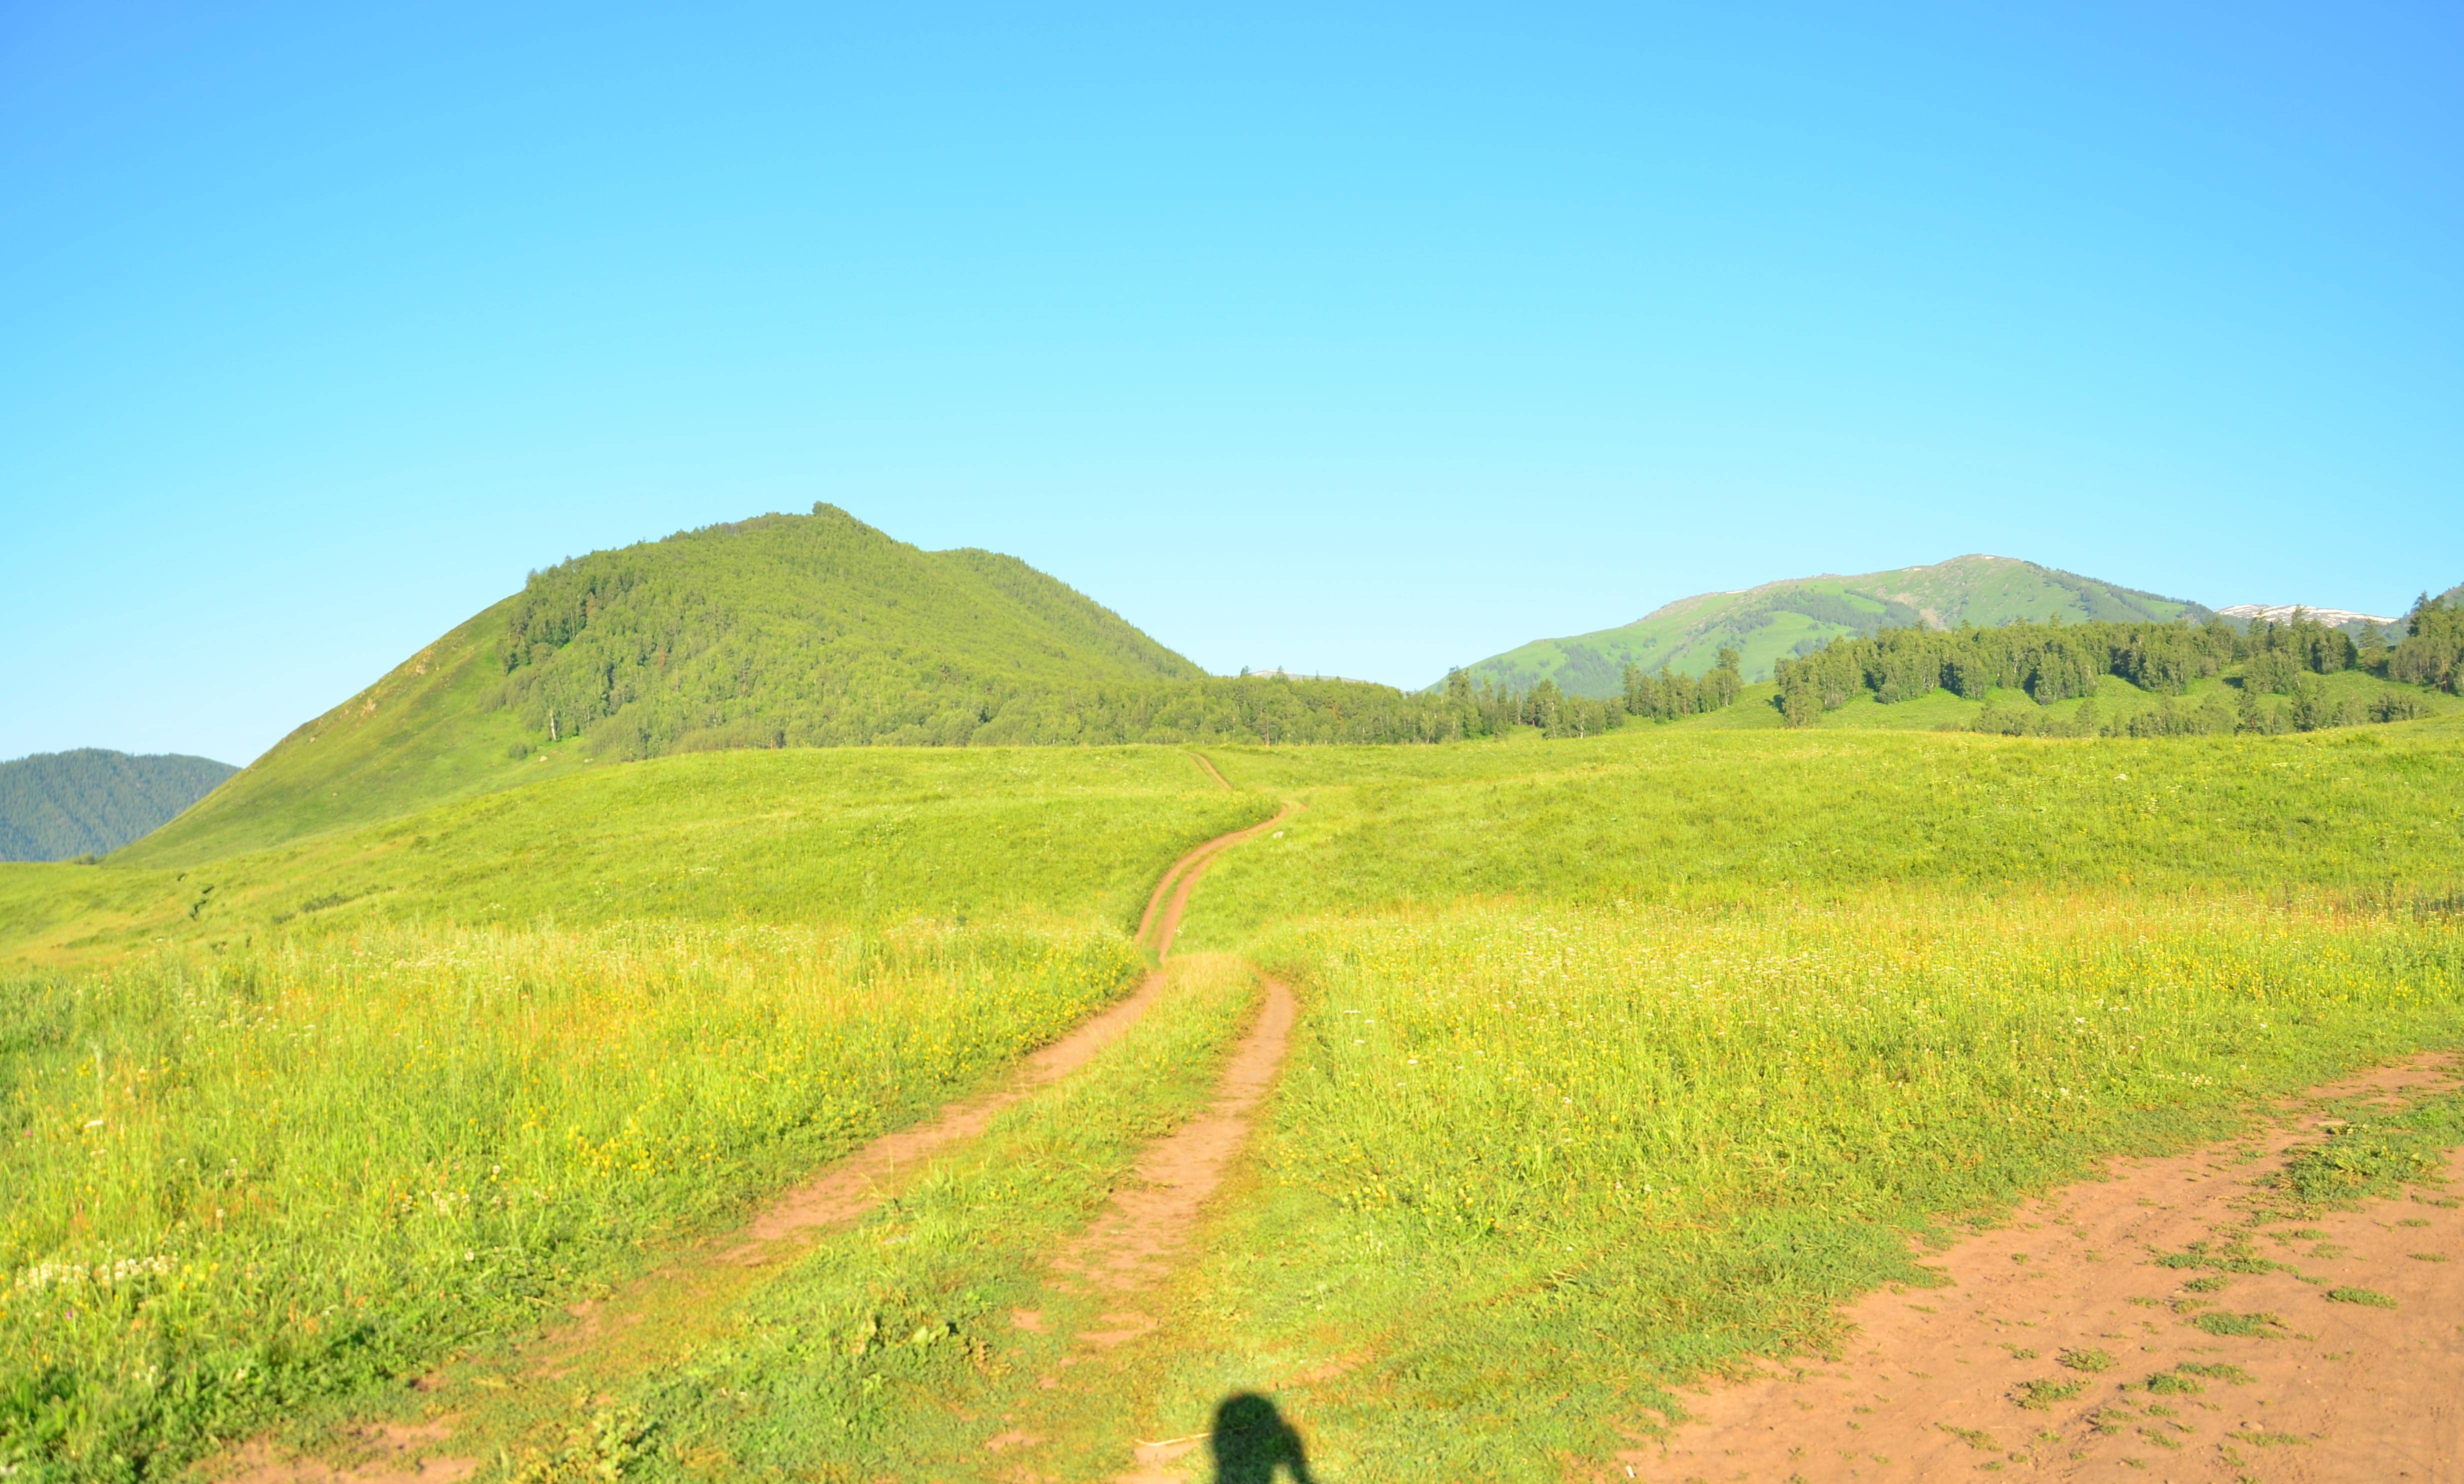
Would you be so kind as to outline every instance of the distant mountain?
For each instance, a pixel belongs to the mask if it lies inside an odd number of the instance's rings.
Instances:
[[[531,575],[523,589],[451,631],[350,700],[295,731],[197,809],[121,858],[133,863],[174,864],[267,845],[586,765],[703,749],[811,745],[1069,743],[1199,740],[1377,741],[1424,736],[1441,709],[1428,699],[1359,681],[1214,678],[1105,608],[1015,558],[977,549],[928,552],[891,538],[831,505],[805,516],[769,515],[579,558]]]
[[[2371,615],[2335,609],[2291,605],[2240,604],[2218,609],[2217,615],[2241,628],[2259,619],[2277,624],[2289,623],[2297,613],[2315,621],[2357,635],[2365,628],[2388,629],[2402,624],[2402,618]]]
[[[178,755],[134,755],[103,749],[78,749],[61,753],[38,754],[0,764],[0,861],[51,861],[113,851],[161,827],[239,770],[229,764],[200,757]]]
[[[1535,641],[1465,667],[1476,681],[1485,676],[1510,688],[1526,688],[1547,677],[1573,696],[1605,697],[1619,694],[1626,663],[1696,676],[1710,668],[1724,646],[1739,650],[1747,680],[1769,679],[1774,660],[1815,649],[1835,637],[1914,624],[1951,629],[1967,622],[1986,627],[2020,619],[2164,620],[2206,617],[2209,609],[2009,558],[1971,554],[1933,565],[1852,576],[1827,575],[1769,584],[1742,591],[1698,595],[1666,605],[1632,624],[1572,637]]]

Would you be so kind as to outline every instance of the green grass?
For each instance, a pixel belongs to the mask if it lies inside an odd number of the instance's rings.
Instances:
[[[657,925],[562,932],[388,927],[250,950],[172,952],[85,976],[24,976],[0,986],[0,1055],[7,1070],[0,1236],[0,1463],[69,1477],[134,1476],[289,1410],[414,1370],[450,1346],[525,1326],[555,1302],[640,1262],[644,1245],[726,1218],[756,1195],[967,1087],[1121,992],[1142,963],[1118,932],[928,926],[882,931]]]
[[[2331,1301],[2391,1309],[2398,1307],[2396,1300],[2387,1295],[2363,1287],[2344,1286],[2329,1289],[2324,1296]]]
[[[1994,897],[2090,886],[2175,892],[2342,893],[2445,900],[2464,878],[2464,777],[2457,722],[2441,720],[2276,738],[2045,740],[1925,733],[1690,733],[1678,728],[1627,731],[1597,739],[1422,749],[1215,749],[1209,754],[1238,786],[1299,794],[1311,806],[1278,840],[1234,856],[1208,878],[1206,908],[1189,926],[1193,945],[1234,947],[1283,922],[1331,911],[1353,913],[1496,897],[1589,902],[1815,899],[1895,884],[1963,887]]]
[[[1235,960],[1176,959],[1167,991],[1151,1012],[1083,1072],[1001,1114],[981,1141],[941,1157],[915,1184],[856,1225],[827,1234],[789,1271],[716,1312],[660,1327],[605,1366],[507,1395],[468,1384],[437,1404],[472,1414],[456,1446],[502,1451],[518,1471],[580,1441],[591,1443],[600,1415],[627,1419],[643,1444],[635,1470],[643,1477],[873,1479],[886,1475],[973,1476],[986,1457],[985,1441],[1011,1429],[1003,1413],[1045,1401],[1038,1380],[1064,1364],[1069,1331],[1094,1323],[1104,1298],[1055,1295],[1043,1279],[1051,1248],[1092,1220],[1147,1141],[1183,1121],[1211,1096],[1217,1072],[1257,1000],[1254,977]],[[1046,1321],[1042,1334],[1020,1330],[1011,1315],[1034,1306]],[[576,1392],[605,1395],[580,1407],[568,1400]]]
[[[2037,1410],[2048,1409],[2056,1404],[2076,1398],[2083,1388],[2082,1382],[2038,1379],[2021,1384],[2011,1395],[2012,1402],[2022,1408]]]
[[[711,753],[591,768],[280,848],[176,868],[0,865],[0,961],[97,958],[165,939],[239,943],[277,930],[342,930],[381,921],[577,925],[625,919],[829,923],[989,919],[1133,925],[1156,875],[1187,847],[1271,813],[1271,800],[1227,794],[1185,751],[1130,748],[816,749]]]

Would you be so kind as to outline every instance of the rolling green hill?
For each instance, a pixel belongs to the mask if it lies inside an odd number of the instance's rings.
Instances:
[[[2207,609],[2013,559],[1972,554],[1933,565],[1852,576],[1822,576],[1773,583],[1738,592],[1702,594],[1668,604],[1632,624],[1572,637],[1535,641],[1466,667],[1470,676],[1519,690],[1550,678],[1570,695],[1600,698],[1619,694],[1626,664],[1695,675],[1711,668],[1724,646],[1738,649],[1748,681],[1769,678],[1776,660],[1809,652],[1833,638],[1918,623],[1943,628],[2050,619],[2164,620],[2206,616]]]
[[[206,758],[181,755],[133,755],[111,750],[87,748],[50,754],[37,754],[0,764],[0,861],[47,861],[112,851],[161,827],[237,770],[231,765]]]
[[[295,731],[256,763],[126,856],[128,864],[183,865],[603,763],[728,748],[877,744],[1102,743],[1211,739],[1373,742],[1422,736],[1441,715],[1434,702],[1367,682],[1214,677],[1074,590],[1013,558],[977,549],[923,552],[825,504],[808,516],[770,515],[580,558],[532,575],[522,590],[456,627],[357,696]]]

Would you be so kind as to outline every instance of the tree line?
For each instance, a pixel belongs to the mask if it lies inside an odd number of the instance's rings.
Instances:
[[[2324,676],[2357,671],[2398,685],[2457,693],[2464,680],[2464,609],[2423,595],[2403,622],[2400,639],[2373,627],[2357,636],[2299,613],[2284,624],[2260,621],[2240,631],[2214,616],[2203,622],[2019,622],[1990,629],[1934,630],[1914,626],[1835,639],[1815,652],[1775,665],[1773,704],[1791,725],[1806,726],[1860,694],[1891,705],[1942,690],[1988,703],[1972,725],[1976,730],[2038,735],[2265,733],[2404,720],[2427,711],[2418,694],[2391,688],[2373,698],[2330,695]],[[2099,717],[2093,693],[2108,674],[2160,698],[2156,706],[2106,723]],[[2193,683],[2239,667],[2230,690],[2211,690],[2194,704],[2184,697]],[[2022,692],[2034,705],[1998,702],[1993,693]],[[2059,713],[2047,709],[2072,699],[2081,704]]]
[[[1464,737],[1499,736],[1518,727],[1530,727],[1552,739],[1594,736],[1638,721],[1663,722],[1728,707],[1744,688],[1739,652],[1723,648],[1713,667],[1698,677],[1676,673],[1664,665],[1655,674],[1630,662],[1623,667],[1621,693],[1609,698],[1569,696],[1551,679],[1545,678],[1527,689],[1504,688],[1485,676],[1477,683],[1461,668],[1449,672],[1443,686],[1444,702],[1455,719],[1454,735]]]

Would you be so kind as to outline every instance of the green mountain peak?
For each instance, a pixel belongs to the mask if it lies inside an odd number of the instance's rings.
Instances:
[[[1015,558],[972,548],[930,553],[889,536],[829,504],[806,516],[768,515],[583,556],[531,574],[522,589],[452,629],[356,696],[302,726],[124,859],[171,864],[269,844],[592,764],[724,747],[1056,740],[1035,732],[1050,709],[1033,701],[1095,686],[1200,678],[1204,672],[1082,594]]]
[[[2061,619],[2154,620],[2207,616],[2206,608],[2011,558],[1973,553],[1935,564],[1857,575],[1827,574],[1771,583],[1739,591],[1704,593],[1668,603],[1631,624],[1565,638],[1537,640],[1464,668],[1473,676],[1519,690],[1550,678],[1568,694],[1597,698],[1619,695],[1626,664],[1696,676],[1712,667],[1722,648],[1737,649],[1748,681],[1769,678],[1775,660],[1810,652],[1836,637],[1915,624],[1937,628]]]

